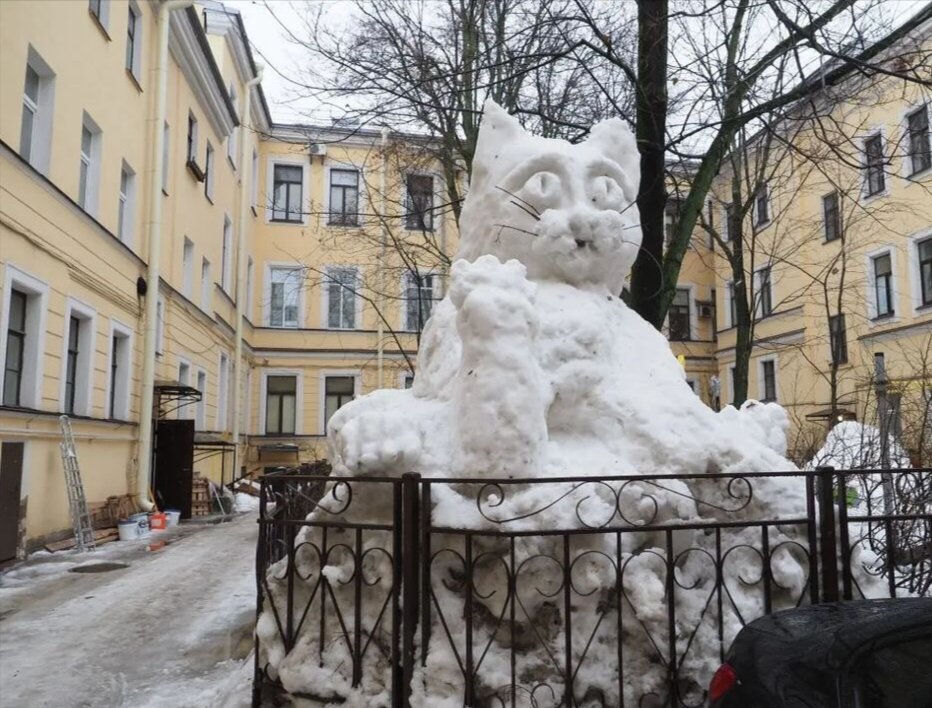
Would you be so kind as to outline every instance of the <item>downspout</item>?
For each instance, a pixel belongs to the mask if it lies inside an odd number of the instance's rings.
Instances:
[[[137,496],[140,507],[147,511],[154,507],[149,495],[152,454],[152,412],[153,407],[157,321],[157,305],[159,297],[162,213],[163,199],[161,191],[163,165],[164,127],[166,111],[168,43],[171,12],[194,4],[193,0],[168,0],[159,6],[157,17],[158,29],[158,50],[155,71],[155,113],[152,124],[153,166],[150,178],[148,230],[147,294],[145,304],[145,322],[143,360],[137,456]]]
[[[386,126],[381,129],[381,170],[380,181],[381,203],[379,270],[377,276],[379,291],[379,303],[377,343],[377,388],[381,389],[384,385],[384,323],[385,313],[384,309],[385,299],[384,262],[387,245],[387,196],[386,191],[387,149],[389,130]]]
[[[257,177],[250,174],[247,180],[247,169],[251,169],[251,160],[247,160],[247,146],[246,121],[252,88],[262,80],[263,68],[260,64],[257,68],[256,75],[246,83],[239,121],[242,130],[240,150],[240,164],[241,186],[240,213],[237,238],[237,266],[234,377],[233,412],[234,427],[232,436],[233,450],[233,479],[237,478],[240,432],[242,425],[242,404],[241,397],[242,387],[243,325],[248,297],[246,280],[247,270],[246,235],[247,211],[251,193],[247,193],[251,180]]]

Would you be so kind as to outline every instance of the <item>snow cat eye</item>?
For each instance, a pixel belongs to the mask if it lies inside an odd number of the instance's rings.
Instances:
[[[591,201],[596,208],[603,210],[614,210],[619,211],[626,206],[626,197],[623,189],[616,179],[607,175],[601,175],[593,178],[590,184],[590,195]]]
[[[559,206],[562,190],[561,178],[555,173],[548,171],[538,171],[525,181],[519,192],[519,196],[533,205],[540,211]]]

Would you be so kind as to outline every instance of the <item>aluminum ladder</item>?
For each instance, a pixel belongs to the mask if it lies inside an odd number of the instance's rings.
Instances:
[[[60,420],[62,435],[62,441],[60,445],[68,497],[74,532],[74,536],[77,550],[83,551],[93,550],[96,546],[94,532],[87,506],[84,489],[79,467],[71,424],[67,415],[61,415]]]

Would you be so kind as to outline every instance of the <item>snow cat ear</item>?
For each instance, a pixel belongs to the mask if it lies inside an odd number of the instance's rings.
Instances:
[[[640,158],[635,138],[627,124],[619,118],[613,118],[599,122],[593,126],[585,142],[592,147],[601,155],[617,163],[627,175],[636,193],[639,187],[640,173]]]
[[[492,99],[488,99],[484,104],[483,111],[477,143],[472,165],[472,181],[471,188],[482,187],[488,175],[495,171],[496,162],[500,159],[503,152],[516,141],[527,134],[516,118],[510,115]]]

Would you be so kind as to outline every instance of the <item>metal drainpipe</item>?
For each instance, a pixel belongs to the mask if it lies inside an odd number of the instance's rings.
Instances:
[[[241,194],[240,213],[237,238],[237,271],[235,345],[233,409],[233,479],[237,478],[240,432],[242,425],[242,403],[241,399],[242,379],[243,325],[248,294],[246,290],[246,233],[247,209],[252,194],[247,194],[251,180],[257,177],[250,174],[247,181],[247,163],[251,167],[251,161],[247,160],[246,118],[250,101],[250,90],[261,81],[264,68],[260,65],[255,76],[246,83],[240,117],[241,134],[240,157]]]
[[[153,167],[150,177],[150,188],[148,230],[147,294],[145,304],[144,344],[137,456],[137,491],[138,501],[143,510],[150,511],[154,506],[149,495],[152,456],[153,408],[157,322],[157,305],[159,297],[162,213],[163,199],[161,192],[164,136],[163,128],[166,112],[168,42],[171,12],[194,4],[193,0],[169,0],[159,6],[157,20],[159,29],[157,63],[155,69],[155,114],[152,125]]]
[[[380,245],[379,268],[377,279],[378,286],[380,291],[378,299],[379,303],[377,345],[377,386],[380,390],[384,385],[384,372],[383,368],[384,362],[384,320],[385,315],[384,306],[385,301],[384,262],[387,245],[387,197],[386,192],[387,148],[389,133],[388,127],[383,127],[381,133],[381,165],[380,186],[382,207],[380,237]]]

